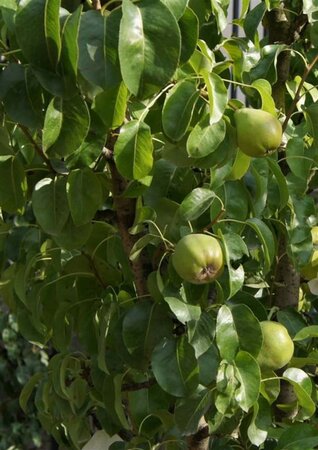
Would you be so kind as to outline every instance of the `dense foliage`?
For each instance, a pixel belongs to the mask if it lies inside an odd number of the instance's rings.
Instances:
[[[44,448],[46,437],[41,429],[40,424],[36,418],[35,407],[31,408],[26,415],[19,406],[19,396],[22,388],[34,374],[42,372],[47,364],[47,356],[45,352],[37,347],[26,342],[19,333],[18,327],[14,316],[6,312],[0,312],[0,333],[1,338],[0,345],[0,396],[1,400],[0,415],[0,450],[33,450],[37,448]]]
[[[0,98],[1,102],[0,157],[0,256],[1,272],[0,293],[17,318],[19,329],[26,339],[43,348],[49,346],[55,349],[46,371],[34,374],[21,392],[20,405],[26,412],[33,401],[43,428],[52,434],[62,449],[80,449],[99,428],[124,440],[111,445],[113,450],[161,448],[220,449],[240,448],[289,449],[311,449],[318,446],[316,366],[318,359],[317,272],[309,280],[298,275],[311,261],[314,249],[310,229],[317,224],[318,102],[318,3],[310,0],[260,1],[254,8],[245,0],[236,23],[244,37],[225,37],[229,0],[130,0],[116,1],[0,0],[1,32]],[[194,284],[181,279],[172,263],[174,248],[183,236],[192,233],[213,235],[221,245],[225,266],[214,282]],[[260,323],[267,320],[280,321],[294,341],[294,354],[287,366],[275,372],[260,367],[257,358],[264,342]],[[248,120],[235,119],[243,103],[230,97],[233,87],[244,94],[251,109],[265,111],[276,136],[268,139],[254,110]],[[201,261],[195,250],[183,254],[193,254],[205,271],[213,270],[213,261]],[[257,33],[261,22],[267,31],[264,38]],[[243,151],[238,149],[237,126]],[[194,264],[187,255],[184,266]]]

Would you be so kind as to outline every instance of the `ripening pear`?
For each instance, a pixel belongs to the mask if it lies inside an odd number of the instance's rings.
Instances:
[[[282,140],[282,126],[278,119],[271,114],[263,110],[248,108],[243,108],[236,111],[234,115],[237,129],[237,143],[241,151],[247,155],[254,157],[263,157],[277,149],[280,145]]]

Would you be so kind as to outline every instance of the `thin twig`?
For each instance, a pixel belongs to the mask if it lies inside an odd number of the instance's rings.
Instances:
[[[56,171],[53,167],[50,160],[45,154],[43,151],[43,150],[37,143],[29,131],[26,127],[20,124],[18,124],[19,127],[31,143],[38,154],[41,158],[49,167],[52,172],[56,173]]]
[[[286,117],[282,127],[284,131],[285,130],[287,126],[289,120],[295,109],[297,104],[301,97],[301,91],[306,80],[309,74],[315,65],[318,61],[318,55],[316,55],[316,56],[311,63],[307,66],[300,82],[294,98],[286,115]]]
[[[156,384],[156,382],[155,378],[152,378],[148,380],[148,381],[136,383],[124,383],[121,390],[125,392],[128,391],[137,391],[143,389],[148,389]]]
[[[93,9],[98,11],[101,10],[102,7],[101,6],[100,0],[92,0],[92,3]]]

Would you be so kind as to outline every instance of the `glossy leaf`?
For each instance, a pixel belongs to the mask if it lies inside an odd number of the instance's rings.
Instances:
[[[123,126],[117,141],[116,140],[114,156],[116,164],[119,171],[122,175],[130,179],[138,180],[148,175],[152,168],[153,162],[153,154],[152,156],[153,147],[150,130],[149,126],[143,122],[133,120]]]
[[[297,398],[298,403],[301,408],[302,409],[298,412],[298,416],[303,419],[308,419],[314,415],[316,408],[315,404],[311,397],[312,391],[312,383],[308,375],[303,370],[295,368],[288,368],[283,374],[283,378],[289,382],[292,386]]]
[[[209,73],[207,71],[203,71],[203,76],[206,86],[208,93],[209,105],[210,117],[209,122],[211,125],[215,123],[219,122],[222,117],[226,107],[228,99],[228,94],[227,89],[221,77],[214,73],[213,72]]]
[[[190,123],[195,105],[199,97],[199,92],[196,88],[196,85],[192,82],[185,80],[178,83],[174,86],[166,97],[162,113],[162,119],[163,129],[166,135],[173,141],[178,141],[185,135]]]
[[[119,85],[121,81],[121,77],[118,53],[118,39],[121,16],[121,10],[116,10],[107,16],[103,16],[97,11],[88,11],[83,14],[81,19],[78,42],[79,48],[79,70],[85,79],[91,83],[105,89],[109,89]]]
[[[32,205],[34,214],[39,224],[46,233],[54,235],[59,234],[66,223],[69,216],[69,208],[66,193],[66,180],[60,176],[55,178],[44,178],[36,184],[32,196]]]
[[[247,431],[249,439],[253,445],[258,446],[264,443],[267,437],[269,428],[272,424],[270,407],[266,400],[261,397],[257,400],[259,401],[253,405],[253,416],[250,424]]]
[[[46,112],[43,133],[43,148],[48,155],[69,156],[80,147],[88,132],[90,120],[88,108],[86,102],[78,95],[69,99],[63,99],[60,97],[54,97],[51,101]]]
[[[161,0],[163,4],[164,4],[169,8],[176,18],[178,21],[183,14],[184,14],[188,0]]]
[[[192,320],[188,322],[187,327],[188,332],[189,342],[195,350],[196,357],[198,358],[202,355],[209,350],[213,343],[215,335],[215,329],[216,325],[215,320],[211,313],[204,311],[203,310],[198,320]]]
[[[182,202],[179,209],[179,213],[185,221],[191,221],[196,219],[199,217],[208,209],[215,198],[214,192],[208,189],[204,188],[195,188]]]
[[[187,341],[184,336],[178,339],[164,339],[161,343],[156,346],[152,355],[152,366],[155,378],[163,390],[176,397],[184,397],[194,392],[198,385],[199,375],[197,363],[192,346]]]
[[[107,89],[100,93],[95,97],[93,105],[93,109],[98,115],[104,124],[106,130],[116,128],[120,126],[124,123],[127,105],[127,100],[128,94],[126,86],[122,83],[115,87]]]
[[[187,7],[184,12],[182,16],[179,18],[178,23],[180,29],[181,35],[181,45],[180,64],[183,64],[187,62],[195,51],[199,35],[199,26],[198,19],[192,9]]]
[[[174,16],[167,6],[157,0],[143,0],[134,4],[129,0],[124,0],[122,5],[123,15],[120,26],[119,45],[119,54],[121,70],[124,81],[129,90],[136,96],[144,97],[148,96],[166,84],[172,76],[176,70],[180,54],[181,44],[181,40],[179,28],[176,20]],[[134,23],[134,29],[130,28],[132,23]]]
[[[56,68],[61,49],[60,27],[59,16],[60,0],[22,0],[19,5],[15,20],[16,32],[17,38],[23,52],[28,61],[36,66],[51,70]],[[36,33],[30,33],[30,30],[36,30]]]
[[[193,305],[186,303],[183,299],[176,296],[171,295],[170,293],[164,292],[164,300],[168,303],[169,307],[174,314],[180,322],[184,324],[192,320],[198,320],[200,316],[201,312],[200,306]]]
[[[216,330],[216,342],[220,352],[222,358],[226,359],[228,362],[233,361],[238,350],[239,344],[239,340],[235,328],[233,316],[230,309],[227,306],[223,305],[219,310],[217,317]]]
[[[188,139],[187,144],[187,151],[190,156],[194,158],[201,158],[210,154],[214,152],[218,147],[223,140],[225,136],[226,129],[226,125],[223,119],[218,122],[211,125],[210,126],[209,115],[207,115],[199,122],[195,126],[191,132]]]
[[[262,110],[269,112],[271,114],[276,117],[276,109],[274,101],[272,95],[272,89],[271,85],[268,80],[263,79],[259,79],[254,81],[253,80],[252,86],[257,89],[257,91],[259,94],[261,98],[262,106]]]
[[[70,172],[67,181],[67,197],[72,218],[76,226],[84,225],[92,220],[97,210],[103,204],[102,192],[102,188],[98,177],[92,170],[88,168],[77,169]]]
[[[247,412],[258,399],[260,384],[261,380],[261,376],[259,367],[256,361],[248,352],[241,351],[236,355],[235,362],[235,374],[241,384],[235,393],[235,398],[241,408],[246,412]]]

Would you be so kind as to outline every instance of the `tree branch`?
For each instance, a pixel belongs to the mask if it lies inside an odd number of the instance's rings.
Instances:
[[[197,432],[187,438],[187,445],[189,450],[207,450],[209,445],[209,441],[210,437],[208,424],[207,423],[204,418],[203,416],[200,420]]]
[[[127,198],[122,195],[126,189],[127,183],[125,179],[119,173],[113,159],[113,150],[117,137],[116,135],[112,135],[109,140],[107,147],[104,153],[107,159],[112,181],[112,190],[114,205],[116,213],[118,227],[125,251],[128,257],[129,257],[132,248],[139,238],[139,235],[131,235],[129,232],[130,227],[133,225],[135,217],[136,200],[133,198]],[[142,254],[138,259],[130,263],[134,277],[135,286],[137,294],[140,297],[148,295],[147,280],[148,271],[147,262]]]
[[[314,67],[315,65],[318,61],[318,55],[316,55],[312,62],[307,66],[300,82],[294,98],[286,115],[283,125],[283,130],[285,130],[287,126],[289,120],[297,105],[297,104],[301,97],[301,91],[306,80],[311,71]]]
[[[156,384],[156,382],[155,378],[152,378],[147,381],[138,383],[124,383],[121,390],[124,392],[128,391],[133,392],[131,391],[136,391],[144,389],[148,389],[154,385]]]
[[[56,173],[56,171],[53,167],[49,158],[44,154],[43,150],[37,143],[32,136],[28,129],[24,126],[20,124],[18,124],[19,127],[28,139],[33,146],[35,150],[41,158],[48,166],[52,172]]]
[[[101,10],[102,7],[101,6],[100,0],[92,0],[92,3],[93,9],[97,11]]]

